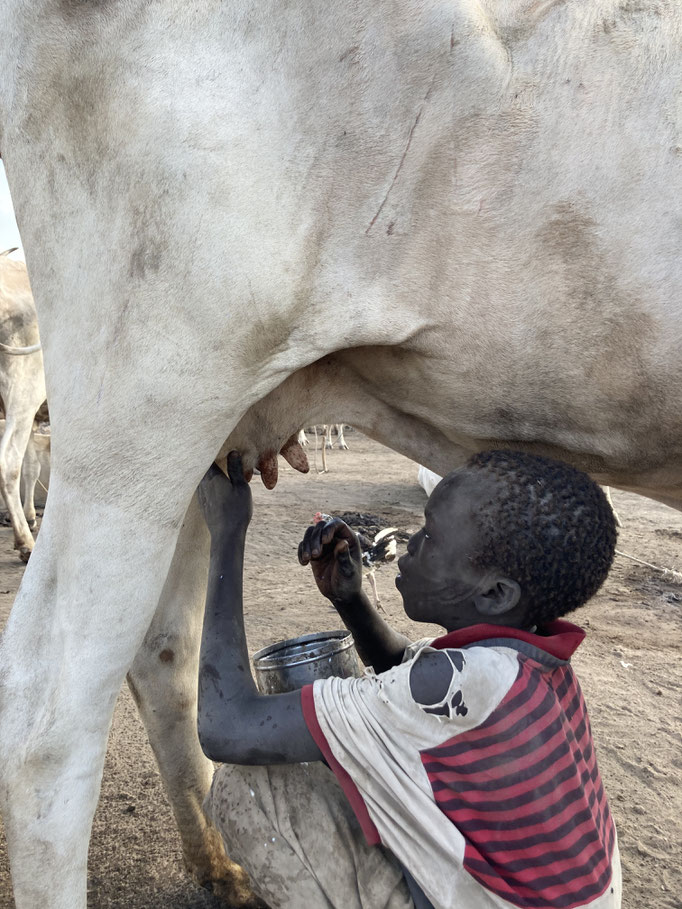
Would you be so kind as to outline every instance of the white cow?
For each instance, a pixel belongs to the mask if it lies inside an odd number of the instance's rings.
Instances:
[[[5,427],[0,444],[0,489],[14,530],[14,545],[23,561],[28,561],[34,545],[31,529],[35,526],[35,512],[33,494],[40,470],[31,439],[31,434],[36,414],[46,397],[45,383],[36,312],[25,264],[8,258],[9,250],[0,255],[0,393],[5,413]],[[20,493],[23,463],[24,490],[23,508]]]
[[[246,897],[238,871],[226,861],[198,808],[212,774],[195,736],[196,666],[208,547],[192,494],[211,459],[235,445],[272,486],[278,451],[300,427],[336,416],[442,474],[480,448],[514,446],[566,459],[606,483],[644,492],[679,507],[682,500],[682,261],[680,257],[681,135],[675,100],[682,78],[682,6],[674,0],[444,0],[239,2],[2,0],[0,14],[0,141],[39,312],[52,420],[52,477],[42,529],[0,646],[0,793],[19,909],[84,909],[88,839],[116,694],[128,670],[182,832],[186,859],[201,878],[221,880],[237,899]],[[286,455],[301,466],[299,449],[290,441]],[[64,235],[76,254],[63,256]]]

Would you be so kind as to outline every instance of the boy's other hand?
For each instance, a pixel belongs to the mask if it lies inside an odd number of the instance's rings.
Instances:
[[[298,548],[298,557],[301,565],[310,565],[319,591],[334,604],[350,602],[360,594],[362,586],[362,554],[360,544],[354,531],[339,518],[333,519],[310,526],[306,531],[303,539]]]
[[[236,451],[231,451],[227,459],[228,477],[214,462],[206,473],[197,490],[199,503],[208,528],[212,536],[220,534],[245,534],[252,515],[252,498],[250,488],[244,477],[241,455]]]

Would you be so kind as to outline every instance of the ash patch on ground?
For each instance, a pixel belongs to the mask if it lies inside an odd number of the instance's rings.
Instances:
[[[374,514],[355,512],[344,512],[336,515],[364,539],[370,543],[380,531],[388,527],[395,528],[393,536],[399,544],[405,545],[412,534],[411,531],[400,529],[398,522],[386,519]]]
[[[355,531],[358,532],[371,539],[384,528],[390,526],[389,522],[375,514],[355,512],[345,512],[334,515],[342,520]]]

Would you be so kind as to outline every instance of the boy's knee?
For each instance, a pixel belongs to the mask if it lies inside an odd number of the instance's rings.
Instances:
[[[251,871],[251,862],[247,861],[248,857],[254,858],[258,855],[260,846],[272,837],[272,822],[263,806],[262,791],[267,782],[267,768],[225,764],[216,769],[211,787],[203,805],[204,814],[217,830],[222,838],[226,851],[230,857]]]
[[[216,826],[226,823],[236,812],[241,816],[255,808],[256,794],[267,780],[266,768],[229,764],[221,764],[215,772],[209,793],[204,801],[204,812]]]
[[[252,766],[223,764],[215,773],[210,791],[204,803],[204,810],[207,816],[219,830],[229,848],[231,842],[253,831],[257,837],[272,836],[297,839],[312,818],[323,824],[332,803],[341,802],[345,813],[353,815],[340,788],[326,765],[302,764],[267,766]],[[302,806],[306,806],[305,812],[300,811]]]

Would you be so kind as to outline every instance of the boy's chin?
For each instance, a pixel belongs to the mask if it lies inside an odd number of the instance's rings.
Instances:
[[[400,594],[402,601],[404,610],[408,617],[412,618],[409,607],[409,596],[407,596],[403,589],[403,578],[399,573],[395,578],[394,582],[396,587]]]
[[[426,621],[430,620],[423,615],[423,610],[420,609],[420,604],[414,602],[407,596],[401,592],[403,603],[403,608],[406,615],[413,621],[421,622]]]
[[[425,602],[423,597],[413,597],[409,588],[405,583],[405,579],[399,574],[395,577],[395,583],[396,587],[400,593],[403,603],[403,608],[406,615],[413,621],[439,624],[439,619],[434,617],[429,610],[429,605],[428,601]]]

